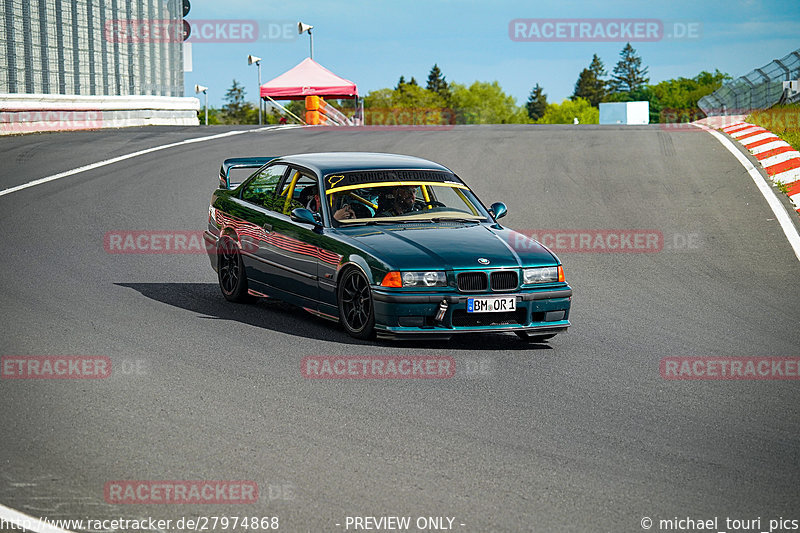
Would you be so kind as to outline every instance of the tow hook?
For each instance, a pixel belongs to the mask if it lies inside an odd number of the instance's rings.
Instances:
[[[435,316],[435,320],[437,323],[441,323],[446,313],[448,306],[447,300],[443,299],[439,304],[437,312]]]

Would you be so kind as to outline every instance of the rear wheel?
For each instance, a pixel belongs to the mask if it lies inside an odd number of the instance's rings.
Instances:
[[[516,331],[515,333],[519,338],[528,342],[543,342],[556,336],[556,334],[544,334],[546,335],[538,334],[539,335],[526,331]]]
[[[217,248],[218,256],[218,278],[221,291],[223,295],[227,300],[240,303],[247,302],[252,300],[248,293],[247,281],[243,263],[238,245],[229,236],[223,236],[220,241]]]
[[[340,320],[347,333],[355,338],[364,339],[371,337],[374,331],[374,310],[369,283],[365,276],[357,268],[351,268],[344,273],[338,289],[338,299]]]

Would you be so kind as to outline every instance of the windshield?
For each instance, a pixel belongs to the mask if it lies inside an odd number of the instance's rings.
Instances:
[[[381,222],[391,223],[408,221],[455,220],[480,221],[488,219],[488,214],[468,188],[462,184],[450,183],[428,183],[397,181],[382,183],[372,183],[367,186],[350,186],[335,188],[327,191],[328,205],[336,225]]]

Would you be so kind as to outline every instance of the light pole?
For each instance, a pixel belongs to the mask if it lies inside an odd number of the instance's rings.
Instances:
[[[251,55],[248,55],[248,65],[256,64],[258,68],[258,95],[259,109],[258,111],[259,125],[262,125],[262,100],[260,95],[261,79],[261,62],[262,58]]]
[[[303,32],[307,31],[310,37],[310,57],[313,61],[313,35],[311,30],[315,27],[314,26],[302,23],[303,22],[298,22],[298,34],[302,34]]]
[[[205,125],[208,126],[208,98],[207,93],[208,87],[203,86],[196,84],[195,87],[195,93],[197,94],[201,92],[204,94],[204,98],[205,100],[204,104],[205,114]]]

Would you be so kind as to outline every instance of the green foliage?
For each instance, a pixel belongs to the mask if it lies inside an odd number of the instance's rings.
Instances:
[[[437,93],[416,85],[406,83],[393,90],[388,88],[371,91],[364,97],[365,117],[366,125],[387,126],[410,124],[444,125],[453,123],[454,119],[453,113],[448,107],[444,99]]]
[[[305,104],[304,100],[292,100],[288,102],[282,102],[281,104],[294,114],[305,121]],[[295,122],[295,119],[290,116],[286,116],[288,122]]]
[[[717,70],[713,74],[705,71],[692,78],[679,77],[675,79],[665,80],[654,85],[642,85],[631,91],[622,91],[610,93],[605,96],[603,102],[649,101],[650,123],[666,122],[671,123],[690,122],[705,116],[697,106],[699,99],[719,88],[725,80],[731,79],[728,75]]]
[[[394,90],[388,88],[371,91],[365,96],[364,101],[365,108],[380,108],[385,109],[398,107],[401,108],[438,108],[445,107],[445,101],[439,94],[419,86],[406,83]]]
[[[443,98],[436,93],[423,88],[418,85],[408,83],[402,89],[395,92],[392,97],[392,106],[404,108],[438,108],[445,107],[445,102]]]
[[[440,95],[444,101],[448,101],[451,96],[449,86],[441,72],[437,64],[434,64],[429,74],[427,82],[426,89]]]
[[[649,123],[659,123],[662,115],[662,105],[660,101],[655,95],[650,86],[644,85],[632,91],[611,93],[604,98],[603,102],[620,102],[645,101],[649,101]],[[695,121],[696,117],[691,119]]]
[[[790,144],[795,150],[800,150],[800,104],[788,105],[775,106],[769,109],[754,112],[746,117],[745,121],[765,128],[776,134],[782,139]]]
[[[536,122],[540,124],[573,124],[576,117],[580,124],[595,124],[599,123],[599,112],[597,108],[591,106],[586,99],[578,97],[573,100],[566,99],[560,104],[548,104],[544,115]]]
[[[526,108],[528,116],[531,120],[535,121],[541,118],[545,113],[547,106],[547,96],[543,92],[543,88],[537,83],[535,87],[532,89],[526,104]]]
[[[602,101],[606,93],[606,82],[602,79],[607,73],[602,62],[598,56],[594,54],[589,67],[582,70],[576,83],[573,95],[569,98],[573,100],[577,98],[583,98],[589,101],[590,104],[595,107]]]
[[[451,84],[452,95],[451,102],[456,115],[456,122],[460,124],[481,124],[528,123],[529,119],[525,108],[516,105],[515,99],[511,96],[505,94],[497,81],[491,82],[481,82],[477,81],[468,87],[464,85],[456,83]]]
[[[245,101],[246,90],[234,78],[231,88],[227,91],[224,99],[227,103],[222,108],[223,121],[227,124],[253,124],[258,122],[258,111],[257,106]],[[254,116],[255,121],[252,120]]]
[[[679,77],[675,79],[665,80],[654,85],[649,86],[656,100],[660,103],[662,114],[661,120],[668,122],[687,122],[695,120],[704,116],[698,105],[699,99],[711,93],[721,87],[724,82],[732,78],[716,69],[714,74],[704,71],[692,78]]]
[[[648,85],[647,68],[642,68],[642,61],[629,42],[623,49],[610,81],[603,79],[607,74],[602,60],[594,53],[590,65],[581,72],[569,101],[551,105],[538,82],[533,88],[525,105],[519,107],[512,96],[505,94],[498,82],[475,82],[470,85],[446,82],[437,64],[431,68],[425,89],[418,85],[413,77],[408,81],[401,75],[395,87],[373,90],[364,99],[365,110],[373,110],[373,116],[380,119],[372,124],[450,124],[453,116],[457,124],[500,123],[572,123],[576,116],[581,124],[597,123],[599,118],[598,104],[604,102],[649,101],[651,124],[661,121],[678,122],[695,120],[703,115],[697,107],[697,101],[720,86],[731,77],[717,70],[713,73],[702,71],[696,77],[666,80],[654,85]],[[422,122],[417,121],[419,116],[426,117]]]
[[[208,107],[208,125],[219,125],[224,123],[221,110],[213,107]],[[205,110],[202,106],[198,112],[198,118],[201,126],[205,124]]]
[[[258,115],[258,103],[247,102],[245,99],[246,92],[243,86],[239,84],[236,80],[233,80],[232,86],[226,93],[225,98],[226,104],[221,109],[209,108],[209,125],[216,124],[258,124],[259,120]],[[267,108],[261,116],[265,124],[277,123],[281,115],[272,112]],[[203,125],[205,118],[204,110],[201,107],[198,117]]]
[[[374,108],[390,108],[393,104],[393,97],[397,89],[385,88],[371,91],[364,96],[364,105],[365,109]]]
[[[609,86],[613,92],[630,92],[648,83],[650,78],[646,76],[649,68],[642,68],[642,59],[637,55],[635,49],[628,42],[620,53],[621,58],[613,70],[612,78],[609,82]]]

